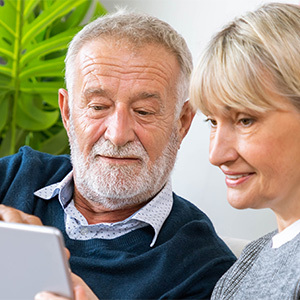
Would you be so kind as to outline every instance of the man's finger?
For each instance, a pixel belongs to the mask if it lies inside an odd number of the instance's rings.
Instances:
[[[11,207],[6,206],[2,204],[0,204],[0,220],[5,222],[18,223],[22,223],[36,225],[43,225],[41,221],[38,217],[31,215],[25,213],[21,211]]]
[[[43,225],[40,219],[36,216],[24,213],[22,213],[22,218],[24,222],[23,223],[35,225]]]
[[[23,223],[23,220],[21,216],[16,209],[11,208],[1,204],[0,207],[0,220],[3,221],[8,222]]]
[[[65,297],[58,296],[54,294],[46,292],[41,292],[37,294],[36,293],[34,300],[70,300],[69,298],[65,298]]]
[[[96,296],[83,280],[78,276],[73,273],[71,273],[71,277],[73,285],[75,300],[99,300]]]
[[[70,252],[66,247],[65,249],[65,254],[68,260],[70,259]]]

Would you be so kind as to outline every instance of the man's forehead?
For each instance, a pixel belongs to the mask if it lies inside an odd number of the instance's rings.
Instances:
[[[149,60],[157,60],[163,55],[167,56],[169,61],[177,61],[179,66],[179,63],[176,55],[164,45],[156,42],[147,42],[139,44],[134,43],[126,38],[116,39],[113,37],[105,38],[100,38],[85,42],[82,46],[78,53],[77,57],[81,60],[93,59],[94,58],[105,54],[105,55],[109,57],[109,55],[114,56],[114,54],[122,55],[122,60],[126,60],[130,62],[131,59],[136,58],[143,57],[147,56]]]
[[[83,46],[77,57],[75,69],[79,76],[84,76],[94,77],[94,79],[90,78],[89,80],[94,80],[96,76],[109,76],[119,78],[146,80],[157,80],[166,85],[172,84],[173,81],[176,82],[180,72],[180,67],[175,56],[170,55],[164,48],[155,48],[157,45],[149,45],[149,47],[144,48],[137,52],[132,52],[127,48],[114,48],[113,46],[102,41],[96,41],[96,43]]]
[[[125,56],[128,56],[128,60],[136,55],[135,49],[130,47],[126,44],[122,45],[121,47],[117,47],[114,40],[110,40],[96,39],[98,40],[93,40],[83,45],[78,53],[77,58],[79,62],[85,61],[90,59],[94,59],[98,57],[104,56],[107,57],[111,56],[113,57],[115,53],[120,53],[122,50],[122,59],[125,59]]]

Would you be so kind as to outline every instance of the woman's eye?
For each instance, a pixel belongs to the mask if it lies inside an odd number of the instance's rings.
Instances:
[[[215,128],[217,125],[217,121],[213,119],[209,118],[208,118],[204,121],[207,122],[211,127]]]
[[[255,120],[252,118],[242,118],[240,119],[239,120],[239,124],[240,122],[243,126],[247,127],[251,126],[254,122]]]

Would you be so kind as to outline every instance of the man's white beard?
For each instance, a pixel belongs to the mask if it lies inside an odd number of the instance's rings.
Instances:
[[[174,127],[169,141],[161,156],[153,163],[149,163],[150,159],[142,144],[138,141],[131,142],[121,147],[115,146],[108,140],[106,140],[102,137],[95,143],[88,157],[84,157],[79,148],[72,121],[71,120],[70,133],[71,159],[74,171],[74,181],[77,188],[80,193],[85,199],[98,203],[111,210],[124,208],[130,206],[145,202],[149,200],[160,191],[168,179],[175,163],[179,144],[178,134],[176,128]],[[122,157],[128,157],[133,156],[139,158],[139,164],[135,163],[126,165],[113,165],[103,161],[98,155]]]

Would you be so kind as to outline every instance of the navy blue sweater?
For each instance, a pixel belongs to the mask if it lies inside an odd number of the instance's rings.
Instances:
[[[43,224],[59,228],[63,234],[66,246],[71,252],[70,264],[72,271],[83,278],[101,300],[108,299],[208,299],[215,284],[220,277],[235,261],[235,257],[222,241],[218,238],[208,217],[191,203],[173,194],[174,202],[172,210],[162,228],[154,247],[150,247],[154,232],[150,226],[139,229],[117,238],[111,240],[93,239],[86,241],[73,240],[68,237],[65,231],[64,212],[57,198],[46,201],[34,196],[33,192],[47,185],[61,181],[72,168],[69,156],[55,156],[35,151],[28,147],[23,147],[17,154],[0,159],[0,202],[37,216],[41,218]]]

